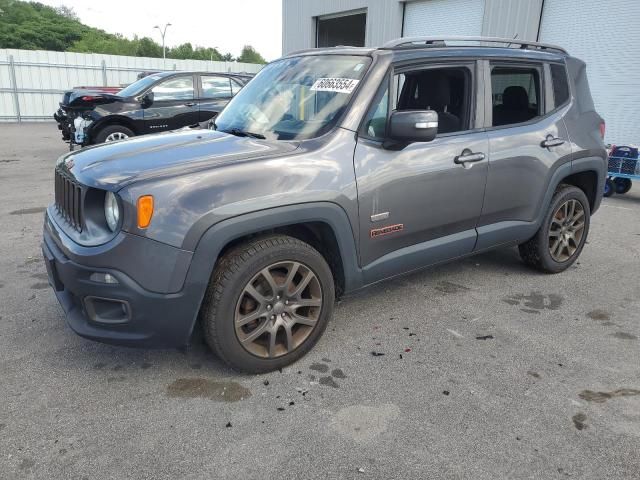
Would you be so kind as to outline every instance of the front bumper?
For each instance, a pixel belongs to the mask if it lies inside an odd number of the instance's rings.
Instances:
[[[59,130],[61,131],[63,140],[66,142],[70,141],[73,135],[72,129],[72,125],[69,120],[69,118],[65,112],[60,108],[52,115],[57,124]]]
[[[46,215],[42,247],[50,283],[65,313],[67,322],[74,332],[86,338],[110,344],[156,348],[178,347],[188,344],[194,327],[205,285],[195,286],[191,282],[176,293],[159,293],[145,289],[128,274],[121,269],[108,268],[85,265],[71,259],[68,242],[57,244],[56,238],[63,234]],[[103,283],[91,278],[94,273],[111,275],[119,283]],[[171,276],[173,272],[167,271],[166,275]],[[97,256],[106,254],[102,250]]]

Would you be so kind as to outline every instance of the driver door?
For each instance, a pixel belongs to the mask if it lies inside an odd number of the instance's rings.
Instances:
[[[481,213],[488,168],[488,136],[479,126],[478,112],[482,110],[483,93],[477,87],[477,67],[475,62],[444,64],[432,67],[426,64],[395,72],[388,84],[383,86],[371,108],[359,134],[354,156],[354,164],[358,191],[361,263],[368,283],[473,252],[477,236],[475,228]],[[385,144],[388,119],[391,110],[435,110],[438,114],[439,132],[433,141],[412,143],[400,149]],[[481,160],[458,164],[455,159],[467,153],[481,154]],[[449,83],[448,88],[439,84]]]
[[[192,74],[173,76],[161,81],[152,88],[153,98],[152,104],[144,110],[144,123],[145,133],[151,133],[176,129],[192,125],[199,124],[199,105],[195,97],[194,78]]]

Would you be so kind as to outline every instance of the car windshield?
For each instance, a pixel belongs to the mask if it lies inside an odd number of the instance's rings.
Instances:
[[[289,58],[276,61],[268,65],[236,95],[217,118],[214,124],[217,130],[237,135],[282,140],[308,139],[322,135],[331,129],[346,107],[353,92],[369,67],[371,59],[367,57],[340,55],[320,55]]]
[[[159,79],[163,78],[163,76],[159,74],[149,75],[129,85],[123,89],[119,91],[116,95],[122,97],[130,97],[135,96],[142,92],[149,87]]]

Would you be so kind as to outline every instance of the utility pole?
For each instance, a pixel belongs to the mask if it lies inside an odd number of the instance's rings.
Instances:
[[[166,23],[163,29],[161,29],[159,25],[154,26],[154,29],[158,29],[160,32],[162,39],[163,59],[163,64],[166,69],[166,57],[165,38],[166,32],[168,27],[173,25],[170,23]]]

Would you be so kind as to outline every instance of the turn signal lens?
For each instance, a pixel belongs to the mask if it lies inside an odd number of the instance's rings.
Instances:
[[[153,215],[154,207],[154,201],[153,196],[149,195],[145,195],[138,198],[137,205],[137,222],[138,228],[142,229],[147,228],[150,224]]]

